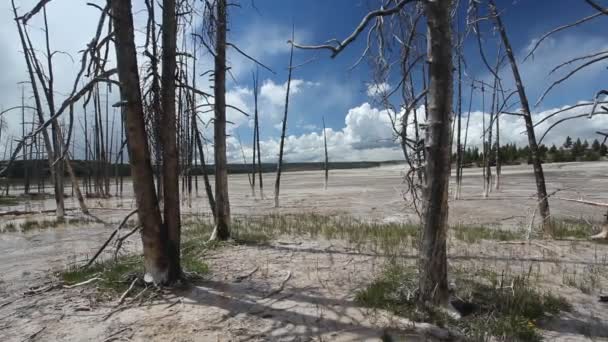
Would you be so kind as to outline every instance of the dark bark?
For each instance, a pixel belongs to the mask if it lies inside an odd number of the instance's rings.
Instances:
[[[165,241],[167,234],[166,229],[163,225],[154,184],[154,178],[145,126],[144,115],[138,70],[137,57],[134,39],[134,32],[131,0],[111,1],[112,16],[115,29],[115,45],[118,74],[121,85],[121,99],[125,106],[125,125],[133,185],[138,212],[138,216],[142,229],[142,239],[144,255],[145,278],[146,282],[166,283],[168,279],[169,261],[166,251]]]
[[[424,303],[429,302],[435,304],[446,305],[448,301],[447,260],[446,246],[448,207],[448,190],[450,171],[450,159],[451,121],[453,86],[452,43],[450,9],[452,1],[430,1],[425,4],[425,10],[427,19],[429,79],[428,124],[425,141],[426,161],[426,185],[424,191],[423,232],[419,260],[420,277],[419,282],[419,300]]]
[[[530,152],[532,161],[536,184],[538,204],[539,211],[543,220],[543,232],[550,237],[553,234],[550,220],[550,212],[548,199],[543,169],[538,151],[538,146],[536,138],[528,100],[519,71],[506,31],[496,7],[494,1],[490,0],[490,10],[500,34],[512,71],[514,77],[522,108],[523,116],[525,122]]]

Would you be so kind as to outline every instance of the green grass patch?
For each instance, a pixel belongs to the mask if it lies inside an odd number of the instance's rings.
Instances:
[[[592,235],[596,233],[592,224],[587,223],[582,220],[568,219],[557,219],[552,221],[552,225],[554,234],[554,238],[559,239],[573,238],[578,239],[588,239]]]
[[[505,341],[540,341],[541,337],[537,325],[539,320],[571,309],[571,305],[562,297],[538,290],[532,283],[529,275],[508,277],[503,275],[499,276],[491,270],[474,272],[463,270],[455,270],[450,273],[456,285],[454,298],[458,298],[470,308],[474,308],[470,314],[458,320],[453,319],[443,311],[419,305],[415,296],[418,283],[418,272],[415,267],[390,264],[378,279],[365,288],[357,292],[356,300],[359,304],[367,307],[385,309],[416,322],[427,322],[457,330],[472,341],[486,341],[492,338]]]
[[[15,196],[9,196],[11,195],[7,196],[0,196],[0,206],[11,206],[18,205],[21,201],[19,197]]]
[[[95,263],[88,268],[84,268],[77,266],[70,268],[60,274],[61,279],[68,285],[72,285],[83,282],[92,278],[98,277],[102,279],[92,283],[91,286],[96,286],[102,299],[106,298],[110,299],[126,290],[130,285],[134,278],[143,274],[143,256],[128,256],[120,257],[115,261],[111,260]]]
[[[19,226],[22,232],[29,232],[27,231],[46,229],[56,228],[62,225],[65,226],[72,226],[77,225],[88,224],[95,221],[87,218],[68,218],[63,220],[55,219],[33,220],[27,220],[21,223]]]
[[[459,225],[452,228],[451,229],[456,239],[459,240],[470,243],[477,243],[483,240],[507,241],[521,239],[524,237],[521,232],[491,228],[480,226],[469,226]]]
[[[10,222],[6,224],[5,224],[3,228],[3,232],[15,232],[17,231],[17,227],[14,222]]]

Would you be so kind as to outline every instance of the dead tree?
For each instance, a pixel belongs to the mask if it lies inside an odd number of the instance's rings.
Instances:
[[[462,59],[459,51],[457,65],[458,76],[457,101],[457,118],[456,137],[457,135],[456,144],[456,188],[454,192],[454,199],[459,199],[460,195],[460,191],[462,182],[462,164],[463,150],[461,142],[461,135],[462,127],[461,129],[462,113]]]
[[[419,293],[420,301],[446,305],[448,300],[447,267],[447,253],[446,248],[448,208],[448,191],[450,171],[450,135],[453,88],[452,49],[451,19],[450,14],[452,1],[436,2],[430,1],[425,3],[425,12],[427,17],[429,77],[429,115],[425,141],[426,161],[426,177],[427,181],[424,198],[426,202],[424,207],[423,218],[424,223],[419,262],[420,272]]]
[[[512,70],[520,100],[523,119],[524,118],[530,151],[535,177],[537,192],[538,207],[543,221],[542,225],[544,233],[549,236],[553,235],[550,217],[550,211],[543,169],[538,150],[538,146],[534,129],[531,112],[527,96],[520,75],[518,66],[503,23],[493,0],[489,0],[490,13],[494,20],[497,28],[500,34],[503,45]]]
[[[226,83],[226,56],[227,4],[226,0],[217,0],[215,7],[215,49],[214,96],[214,111],[215,115],[214,124],[214,147],[215,169],[215,213],[216,218],[215,227],[211,239],[226,240],[230,237],[230,225],[231,221],[230,212],[230,207],[228,193],[228,176],[226,150],[226,93],[225,89]]]
[[[279,152],[277,166],[277,171],[274,190],[274,204],[275,208],[279,208],[279,202],[280,184],[282,169],[284,147],[286,132],[289,103],[290,88],[292,76],[293,66],[293,52],[294,48],[293,43],[290,50],[290,55],[288,71],[288,77],[286,89],[285,103],[284,114],[282,122],[281,139],[280,138]],[[292,29],[292,41],[294,41],[294,30]]]
[[[252,154],[251,175],[252,173],[251,189],[251,193],[254,198],[255,196],[256,169],[257,136],[258,112],[258,76],[257,71],[253,75],[253,86],[254,108],[254,122],[253,133]]]
[[[424,142],[426,186],[424,192],[423,229],[419,262],[420,275],[419,284],[419,300],[424,303],[448,305],[447,258],[446,248],[448,203],[448,187],[450,172],[450,149],[453,82],[451,17],[452,1],[422,1],[427,21],[427,45],[429,69],[428,100],[428,125]],[[326,49],[332,51],[332,58],[342,51],[363,31],[372,19],[381,16],[388,16],[399,12],[412,0],[401,0],[391,7],[373,11],[367,14],[351,35],[342,41],[332,40],[333,44],[308,46],[292,43],[294,46],[305,49]]]
[[[260,198],[264,200],[263,184],[262,167],[261,158],[260,137],[259,120],[258,107],[259,85],[259,80],[257,70],[254,79],[254,138],[254,144],[257,148],[257,164],[259,179]],[[254,166],[256,162],[254,154],[253,162]]]
[[[177,46],[177,27],[176,0],[163,0],[162,45],[161,107],[162,105],[161,124],[161,141],[163,148],[163,163],[162,168],[164,224],[167,230],[167,251],[170,265],[168,279],[172,282],[181,277],[180,254],[181,225],[180,218],[179,165],[179,156],[177,146],[175,91],[176,60]]]
[[[322,119],[323,125],[323,129],[324,149],[324,153],[325,157],[324,162],[324,189],[326,190],[328,186],[329,166],[328,154],[327,145],[327,137],[325,124],[324,117]]]
[[[125,112],[125,124],[133,182],[133,187],[138,210],[139,221],[142,226],[142,237],[144,256],[145,277],[146,282],[163,283],[169,282],[170,266],[170,259],[167,253],[166,239],[167,233],[162,221],[155,189],[154,178],[144,119],[144,115],[137,61],[137,55],[134,38],[134,31],[131,0],[111,1],[111,11],[115,32],[114,36],[118,75],[121,86],[121,98]]]

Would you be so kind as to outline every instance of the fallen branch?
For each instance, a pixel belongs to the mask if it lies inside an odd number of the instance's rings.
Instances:
[[[278,288],[270,292],[262,298],[267,298],[277,294],[283,291],[285,285],[292,275],[291,271],[288,271],[285,277]]]
[[[608,203],[595,202],[581,199],[573,199],[556,197],[556,199],[567,201],[584,204],[601,207],[608,208]]]
[[[63,287],[67,289],[69,289],[77,287],[84,285],[86,285],[98,280],[99,280],[103,279],[99,277],[95,277],[76,284],[70,285],[64,285]]]
[[[115,306],[120,306],[124,301],[126,297],[133,288],[138,280],[140,279],[136,278],[132,281],[132,282],[127,290],[123,293],[119,299],[118,304]]]
[[[248,273],[244,275],[237,276],[234,281],[235,282],[241,282],[246,279],[250,277],[254,274],[259,270],[259,266],[256,266],[255,269]]]
[[[83,268],[88,268],[97,258],[103,251],[107,246],[109,243],[119,231],[126,223],[131,216],[135,214],[138,210],[136,209],[132,211],[123,219],[123,220],[118,227],[114,230],[110,236],[97,252],[89,261]]]
[[[40,333],[46,329],[46,326],[44,326],[44,327],[35,332],[25,339],[22,341],[31,341],[35,339]]]

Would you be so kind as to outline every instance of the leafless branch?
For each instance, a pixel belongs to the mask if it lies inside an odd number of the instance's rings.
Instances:
[[[525,62],[529,57],[533,55],[533,54],[544,40],[553,34],[588,21],[602,15],[602,13],[595,13],[595,14],[585,17],[574,22],[570,24],[560,26],[546,33],[538,39],[534,46],[526,56],[523,61]]]
[[[389,9],[381,9],[370,12],[366,15],[355,29],[347,38],[340,42],[334,39],[335,45],[325,44],[313,46],[309,45],[300,45],[291,40],[287,42],[291,44],[295,47],[301,49],[307,49],[311,50],[326,49],[332,51],[331,58],[335,58],[343,49],[355,40],[358,36],[366,27],[371,20],[377,17],[386,16],[399,12],[406,4],[418,1],[420,0],[402,0],[393,7]]]

